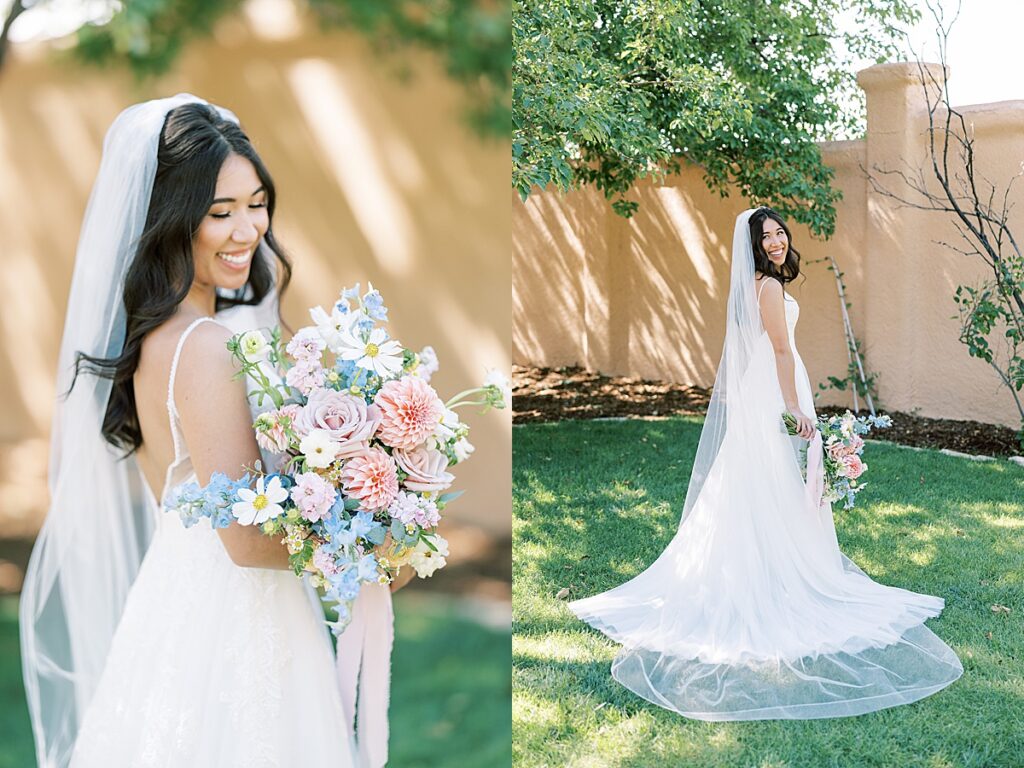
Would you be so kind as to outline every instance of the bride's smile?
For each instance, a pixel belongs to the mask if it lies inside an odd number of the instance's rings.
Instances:
[[[268,226],[267,193],[252,163],[242,156],[233,153],[228,155],[218,175],[213,203],[200,224],[193,243],[196,286],[212,293],[214,287],[237,291],[246,284],[253,255]]]

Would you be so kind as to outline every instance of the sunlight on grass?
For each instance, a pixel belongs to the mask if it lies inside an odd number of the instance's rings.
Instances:
[[[528,657],[534,661],[580,661],[589,662],[606,658],[610,661],[611,656],[608,652],[607,644],[596,641],[592,633],[551,633],[538,637],[513,636],[513,657]]]
[[[944,597],[944,614],[927,622],[962,658],[966,675],[948,689],[921,702],[859,717],[799,722],[705,723],[687,720],[649,704],[618,685],[608,673],[618,646],[576,619],[555,595],[568,586],[572,600],[614,587],[648,567],[675,533],[700,428],[699,420],[668,419],[663,421],[575,422],[517,427],[514,434],[514,612],[513,671],[515,765],[524,768],[690,768],[860,768],[1010,768],[1024,751],[1020,714],[1024,709],[1024,545],[1024,469],[1005,462],[976,462],[879,442],[867,446],[871,482],[852,511],[836,510],[835,521],[841,549],[872,577],[889,585]],[[993,612],[992,605],[1008,606],[1012,612]]]
[[[1018,531],[1024,531],[1024,518],[1020,517],[1010,517],[1011,511],[1002,511],[997,509],[993,510],[998,514],[987,514],[983,511],[979,510],[977,512],[979,519],[989,525],[1000,528]],[[1019,507],[1017,512],[1019,516]]]

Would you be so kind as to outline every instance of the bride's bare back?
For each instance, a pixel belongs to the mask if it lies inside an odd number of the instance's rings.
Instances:
[[[182,437],[198,482],[205,486],[214,472],[221,472],[234,480],[255,465],[260,455],[251,426],[252,418],[247,401],[245,383],[234,378],[236,370],[225,344],[233,334],[217,322],[203,322],[194,327],[182,346],[174,377],[173,401],[180,418]],[[159,502],[162,497],[167,469],[175,459],[175,449],[168,411],[168,384],[175,352],[182,335],[199,316],[180,311],[144,339],[134,382],[136,405],[143,442],[137,452],[140,469]],[[254,529],[233,525],[218,531],[230,557],[238,564],[253,567],[287,568],[287,550],[276,541]]]

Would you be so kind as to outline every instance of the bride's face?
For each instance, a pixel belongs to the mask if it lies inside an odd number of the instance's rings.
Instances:
[[[779,223],[770,217],[766,217],[763,224],[762,239],[762,246],[770,261],[777,266],[781,266],[785,261],[789,244],[785,231]]]
[[[261,239],[268,229],[267,195],[251,162],[233,152],[225,159],[218,176],[213,203],[205,216],[193,241],[193,252],[195,264],[195,281],[198,285],[236,290],[242,288],[247,282],[251,260]]]

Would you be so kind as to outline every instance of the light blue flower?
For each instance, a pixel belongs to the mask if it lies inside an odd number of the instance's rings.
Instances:
[[[369,290],[363,297],[363,305],[369,316],[375,320],[383,322],[387,322],[387,309],[384,304],[380,292],[372,287],[370,283]]]
[[[360,580],[370,582],[376,582],[378,575],[377,571],[378,565],[377,558],[371,553],[363,556],[359,561],[356,569]]]

